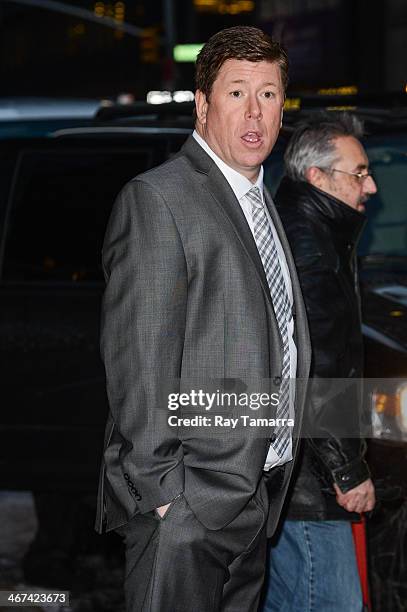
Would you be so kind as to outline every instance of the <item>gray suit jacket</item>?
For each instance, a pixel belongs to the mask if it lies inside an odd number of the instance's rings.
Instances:
[[[197,518],[209,529],[220,529],[234,519],[254,493],[261,476],[270,441],[254,428],[244,428],[233,434],[211,430],[204,435],[197,435],[193,428],[168,426],[167,393],[192,386],[196,389],[212,380],[217,388],[226,380],[230,390],[238,386],[271,392],[278,391],[282,366],[281,340],[263,267],[252,235],[240,206],[222,173],[191,136],[177,156],[164,164],[135,178],[119,194],[108,225],[103,250],[103,263],[107,284],[103,302],[101,348],[106,371],[110,413],[106,429],[105,449],[101,471],[96,528],[109,530],[125,523],[136,513],[145,513],[165,504],[182,492]],[[291,252],[270,196],[266,193],[266,202],[285,251],[293,285],[298,355],[297,376],[306,380],[309,370],[310,350],[305,311]],[[283,484],[272,500],[269,519],[269,534],[273,531],[278,519],[292,469],[292,462],[286,465]],[[296,421],[294,436],[299,432],[305,391],[299,387],[296,394]]]

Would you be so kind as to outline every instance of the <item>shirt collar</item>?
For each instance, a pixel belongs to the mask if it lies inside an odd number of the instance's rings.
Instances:
[[[240,200],[244,197],[253,186],[258,186],[263,198],[263,179],[264,173],[263,166],[260,167],[259,174],[254,184],[247,178],[229,166],[217,155],[213,151],[202,137],[201,137],[195,129],[192,135],[198,143],[213,160],[227,180],[233,191],[237,199]]]

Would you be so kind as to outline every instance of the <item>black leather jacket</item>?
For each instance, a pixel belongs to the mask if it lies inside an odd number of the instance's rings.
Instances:
[[[306,182],[295,182],[286,177],[282,181],[275,199],[296,263],[309,321],[312,349],[312,358],[310,390],[305,410],[310,437],[303,441],[287,507],[287,517],[294,520],[319,520],[352,519],[358,516],[347,512],[336,503],[333,485],[334,481],[344,493],[370,477],[368,466],[364,460],[365,442],[358,437],[361,403],[360,384],[350,380],[362,378],[363,362],[359,291],[357,279],[355,249],[366,219],[363,214]],[[337,393],[337,385],[330,379],[346,379],[343,392]],[[333,388],[335,393],[327,400]]]

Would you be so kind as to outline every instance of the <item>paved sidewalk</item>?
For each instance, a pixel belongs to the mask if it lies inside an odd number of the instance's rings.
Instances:
[[[0,590],[21,590],[29,592],[44,592],[53,593],[58,592],[58,588],[37,584],[30,584],[25,579],[22,566],[23,558],[35,536],[38,526],[33,498],[31,492],[0,491]],[[26,612],[124,612],[124,608],[122,588],[123,570],[121,559],[115,554],[108,557],[101,554],[89,554],[84,553],[73,559],[74,570],[70,589],[62,588],[70,591],[70,606],[59,605],[42,607],[38,605],[20,608]],[[18,608],[1,606],[2,612],[13,612]]]

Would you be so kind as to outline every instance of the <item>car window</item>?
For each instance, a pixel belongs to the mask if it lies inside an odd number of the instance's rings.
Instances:
[[[407,140],[389,138],[380,143],[366,143],[366,148],[370,163],[378,189],[377,194],[368,200],[366,207],[366,213],[368,217],[368,223],[360,244],[360,255],[377,254],[401,256],[407,256],[407,189],[406,185],[407,169]]]
[[[47,151],[28,151],[22,154],[17,172],[16,187],[12,196],[12,207],[9,219],[3,273],[4,280],[44,281],[48,280],[73,282],[102,280],[101,251],[104,233],[112,205],[119,191],[128,180],[152,165],[151,147],[133,150],[78,149]]]

